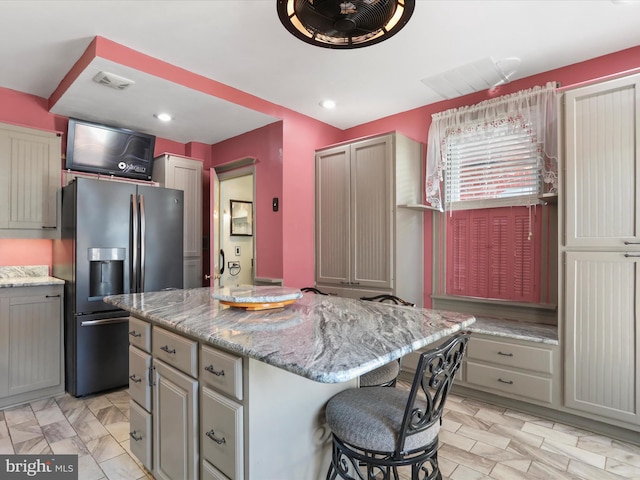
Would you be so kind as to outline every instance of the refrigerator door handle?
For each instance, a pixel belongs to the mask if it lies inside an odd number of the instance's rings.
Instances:
[[[120,317],[116,318],[113,318],[100,320],[96,320],[82,321],[80,327],[95,326],[118,323],[123,323],[128,321],[130,317]]]
[[[137,195],[133,194],[131,196],[132,220],[132,243],[131,247],[132,251],[132,267],[131,272],[132,276],[131,285],[131,293],[138,293],[138,247],[137,249],[138,241],[138,216]]]
[[[144,291],[145,279],[145,260],[146,254],[145,250],[146,238],[146,222],[144,202],[144,195],[140,195],[140,252],[141,250],[140,259],[140,278],[139,291],[142,292]]]

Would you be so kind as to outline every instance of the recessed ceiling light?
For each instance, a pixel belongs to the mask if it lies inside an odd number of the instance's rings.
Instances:
[[[332,100],[324,100],[320,102],[320,106],[326,109],[334,109],[336,106],[336,102]]]
[[[170,114],[166,113],[158,113],[153,115],[155,117],[161,121],[166,122],[167,122],[171,121],[173,117]]]

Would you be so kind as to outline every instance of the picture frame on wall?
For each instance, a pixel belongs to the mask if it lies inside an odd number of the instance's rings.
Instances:
[[[237,200],[230,200],[230,235],[235,236],[252,236],[253,232],[253,202]]]

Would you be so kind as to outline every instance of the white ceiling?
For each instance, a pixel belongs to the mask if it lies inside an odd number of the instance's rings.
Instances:
[[[275,0],[141,1],[0,0],[0,86],[48,98],[96,35],[343,129],[443,99],[420,80],[490,57],[496,60],[517,56],[522,60],[513,80],[627,48],[640,45],[640,1],[604,0],[513,0],[491,1],[469,0],[418,0],[412,19],[400,33],[380,44],[353,50],[333,50],[308,45],[293,37],[278,21]],[[54,113],[140,130],[176,141],[213,143],[273,122],[274,118],[103,59],[96,58],[55,105]],[[90,78],[102,69],[137,81],[134,88],[121,92],[93,83]],[[173,112],[176,121],[162,126],[152,115],[160,110]],[[339,106],[330,112],[319,107],[319,101],[331,97]]]

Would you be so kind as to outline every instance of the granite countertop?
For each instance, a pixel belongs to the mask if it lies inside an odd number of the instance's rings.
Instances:
[[[205,342],[264,362],[318,382],[335,383],[350,380],[471,325],[475,320],[472,315],[368,302],[338,297],[308,294],[285,308],[251,311],[226,306],[211,297],[216,289],[199,288],[195,289],[108,296],[103,300],[161,327],[165,327]]]
[[[0,288],[35,286],[60,285],[64,285],[64,281],[55,277],[49,276],[49,267],[45,265],[43,266],[0,266]]]
[[[484,317],[477,316],[475,323],[467,329],[471,332],[493,336],[509,338],[553,345],[559,345],[558,334],[558,328],[554,325],[550,325],[518,321],[507,319]]]

